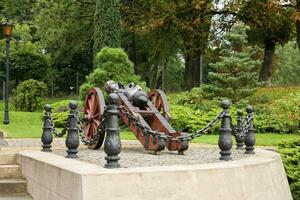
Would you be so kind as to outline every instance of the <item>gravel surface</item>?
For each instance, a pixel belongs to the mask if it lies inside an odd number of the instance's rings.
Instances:
[[[212,147],[207,147],[201,148],[197,147],[193,147],[187,150],[184,155],[177,155],[177,152],[162,151],[159,155],[155,155],[150,153],[146,151],[140,147],[129,147],[121,149],[123,150],[119,155],[121,159],[119,162],[123,168],[130,168],[152,166],[159,166],[182,165],[190,165],[207,163],[211,163],[224,162],[219,160],[220,154],[219,155],[220,149]],[[106,163],[105,157],[106,155],[102,149],[98,150],[80,149],[78,155],[77,159],[83,161],[91,163],[102,166]],[[248,156],[244,154],[244,151],[238,151],[234,149],[232,151],[232,160],[238,160]],[[53,153],[62,156],[66,156],[66,150],[54,150]]]

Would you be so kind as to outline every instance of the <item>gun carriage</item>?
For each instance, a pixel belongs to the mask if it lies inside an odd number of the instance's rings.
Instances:
[[[181,154],[188,149],[188,141],[179,139],[187,136],[187,134],[174,130],[169,123],[171,117],[169,111],[169,107],[165,93],[158,89],[154,89],[147,94],[140,86],[133,83],[131,83],[125,87],[120,83],[109,81],[105,85],[105,90],[108,94],[115,93],[118,95],[118,99],[117,104],[119,108],[119,117],[132,132],[146,150],[153,150],[155,153],[165,149],[166,146],[169,151],[177,151]],[[92,88],[87,93],[84,106],[84,122],[83,126],[84,134],[88,141],[91,141],[88,144],[90,149],[98,149],[102,146],[105,136],[106,111],[105,113],[106,106],[104,96],[104,95],[99,88]]]

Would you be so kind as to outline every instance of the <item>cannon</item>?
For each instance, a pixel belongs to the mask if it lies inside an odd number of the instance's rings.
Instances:
[[[114,81],[108,81],[105,85],[104,89],[108,94],[115,93],[118,95],[118,99],[117,104],[119,108],[119,117],[141,143],[146,150],[150,150],[156,153],[166,148],[171,151],[178,151],[178,154],[183,154],[184,151],[188,149],[188,140],[180,140],[179,138],[187,137],[187,133],[180,132],[173,129],[169,122],[171,118],[169,107],[165,93],[158,89],[151,90],[148,94],[138,85],[131,83],[126,86]],[[96,87],[90,89],[87,93],[84,104],[83,129],[85,137],[90,141],[88,145],[90,149],[98,149],[102,146],[105,136],[106,111],[105,113],[106,105],[104,95],[101,89]]]

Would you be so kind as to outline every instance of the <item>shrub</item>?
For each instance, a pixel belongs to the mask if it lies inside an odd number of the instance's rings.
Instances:
[[[300,91],[294,88],[280,89],[273,88],[271,89],[265,89],[261,89],[254,95],[248,99],[244,99],[237,102],[231,106],[231,115],[236,116],[236,109],[245,109],[246,105],[249,105],[249,100],[254,107],[254,127],[257,133],[300,133]],[[189,111],[195,115],[200,112],[199,120],[201,118],[205,121],[218,114],[218,112],[212,113],[214,109],[218,110],[221,100],[207,100],[206,94],[199,88],[195,88],[190,92],[184,92],[176,95],[172,95],[172,103],[175,104],[185,105],[185,107],[181,107],[177,112],[171,109],[171,114],[173,111],[173,118],[178,120],[181,125],[176,126],[181,129],[186,129],[188,124],[195,123],[195,127],[199,127],[198,122],[194,121],[194,117],[188,116],[189,114],[184,111],[186,109],[193,109]],[[178,122],[172,122],[175,124]],[[175,110],[177,109],[175,105]]]
[[[47,87],[45,83],[40,81],[32,80],[34,79],[29,79],[19,84],[15,90],[13,90],[13,103],[17,111],[26,111],[33,112],[42,109],[41,100],[41,98],[45,96],[47,92]]]
[[[293,93],[281,99],[276,100],[268,104],[264,105],[257,105],[254,124],[255,128],[258,132],[262,132],[285,133],[299,133],[300,121],[300,92],[296,93]]]
[[[172,117],[171,124],[174,129],[178,131],[186,132],[190,133],[194,133],[202,128],[212,121],[221,111],[222,113],[222,108],[220,108],[219,103],[206,101],[207,102],[198,107],[192,107],[187,105],[183,106],[179,105],[171,105],[170,112]],[[212,128],[207,134],[219,134],[220,130],[220,124],[218,124]],[[232,111],[232,117],[234,121],[236,118],[236,110],[233,106]]]
[[[178,95],[178,99],[177,103],[180,104],[184,105],[195,104],[200,104],[202,103],[204,99],[203,95],[203,91],[199,88],[193,88],[191,91],[187,92],[183,92]]]
[[[133,82],[141,86],[146,89],[145,82],[141,81],[140,77],[135,75],[134,72],[133,63],[129,59],[126,53],[122,49],[118,48],[109,48],[105,47],[95,56],[95,69],[87,78],[87,83],[83,84],[80,89],[80,93],[81,99],[83,99],[87,90],[91,87],[98,87],[102,89],[107,81],[112,80],[126,84]]]
[[[286,141],[279,144],[278,149],[278,150],[281,155],[287,175],[290,186],[290,187],[294,200],[300,200],[300,140],[296,141]]]
[[[54,123],[55,127],[61,128],[65,127],[70,109],[69,106],[69,102],[70,104],[71,99],[66,99],[64,100],[58,101],[54,103],[51,104],[52,110],[52,119]],[[83,106],[81,101],[78,101],[78,110],[81,111]]]

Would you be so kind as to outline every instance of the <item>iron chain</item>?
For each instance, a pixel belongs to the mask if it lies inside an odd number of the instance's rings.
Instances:
[[[247,133],[250,128],[252,118],[251,115],[248,114],[246,117],[246,126],[244,126],[244,121],[242,121],[241,128],[242,126],[242,131],[239,133],[237,132],[238,128],[232,123],[232,118],[231,121],[231,125],[233,132],[234,136],[235,135],[239,134],[240,135],[238,136],[245,137]]]
[[[180,143],[184,141],[190,141],[194,139],[203,135],[218,123],[219,120],[223,117],[224,113],[225,112],[221,112],[216,118],[203,128],[195,133],[193,134],[184,135],[175,137],[173,137],[162,132],[152,130],[148,127],[143,125],[138,118],[135,117],[128,112],[121,109],[120,108],[121,113],[127,117],[128,119],[129,127],[131,123],[134,123],[141,131],[142,129],[143,134],[152,136],[155,138],[163,139],[164,141],[169,142],[174,141]]]
[[[91,145],[96,143],[99,139],[102,133],[103,134],[104,134],[106,126],[106,110],[105,108],[104,113],[102,116],[102,121],[100,123],[100,127],[98,127],[97,133],[92,137],[94,138],[88,139],[85,135],[83,130],[83,126],[81,118],[80,120],[80,115],[78,111],[77,110],[74,114],[75,119],[76,118],[78,130],[79,132],[79,136],[81,137],[81,141],[86,145]]]
[[[53,122],[52,119],[51,113],[45,113],[45,116],[48,120],[51,125],[52,131],[53,134],[57,137],[62,137],[66,134],[68,127],[68,120],[61,132],[57,132],[57,130],[56,130]]]

